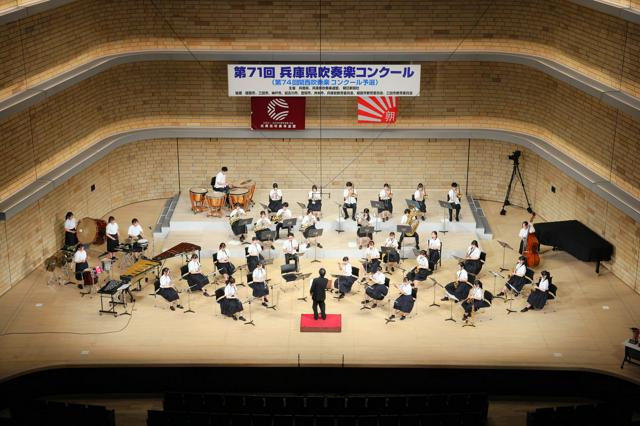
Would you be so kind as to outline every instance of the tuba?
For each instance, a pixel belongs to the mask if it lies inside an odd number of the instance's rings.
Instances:
[[[412,228],[411,232],[407,233],[406,232],[406,236],[410,237],[414,236],[420,223],[418,219],[418,212],[415,208],[411,208],[410,211],[408,218],[408,223],[411,227]]]

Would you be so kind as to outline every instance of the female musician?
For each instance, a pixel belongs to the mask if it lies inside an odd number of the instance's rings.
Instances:
[[[237,289],[235,285],[235,281],[233,277],[229,277],[226,282],[226,285],[224,291],[224,297],[221,302],[221,310],[222,314],[231,317],[236,321],[239,319],[242,321],[246,321],[243,316],[236,316],[237,312],[242,312],[243,310],[242,302],[238,298],[237,293]]]
[[[65,216],[64,228],[65,232],[65,239],[64,246],[67,247],[72,246],[76,246],[78,243],[76,225],[77,227],[77,223],[72,212],[67,212]]]
[[[230,257],[229,252],[226,248],[226,245],[223,241],[219,246],[216,257],[216,265],[217,270],[225,276],[225,279],[228,279],[228,277],[232,276],[236,269],[234,265],[230,261]]]
[[[166,267],[162,269],[161,277],[159,281],[160,285],[157,293],[161,296],[167,301],[171,303],[170,308],[174,312],[176,308],[183,309],[183,306],[179,302],[179,295],[175,287],[172,283],[169,274],[169,268]]]
[[[406,319],[406,314],[408,314],[412,311],[415,301],[413,297],[413,289],[414,285],[405,277],[402,284],[399,286],[395,285],[400,291],[401,295],[395,300],[394,305],[395,313],[390,316],[389,319],[394,319],[397,315],[401,315],[400,320]]]
[[[393,212],[393,208],[392,201],[393,194],[388,183],[385,183],[383,187],[379,193],[379,201],[382,203],[383,207],[378,209],[378,213],[384,223],[391,217]]]
[[[307,209],[307,214],[303,217],[300,228],[302,232],[305,239],[305,243],[308,247],[310,245],[309,236],[309,232],[316,229],[315,225],[317,221],[316,217],[311,209]],[[317,245],[317,247],[322,248],[322,246],[319,242],[319,237],[313,237],[313,243]]]
[[[292,228],[291,226],[283,227],[282,221],[293,218],[293,213],[289,208],[289,204],[286,202],[284,202],[281,209],[278,210],[276,215],[279,219],[276,225],[276,231],[277,239],[280,239],[280,231],[282,228],[287,229],[288,233],[290,233]]]
[[[308,194],[308,200],[307,209],[311,210],[318,220],[319,218],[320,220],[322,204],[321,193],[318,189],[316,185],[314,184]]]
[[[258,298],[262,298],[262,306],[268,307],[268,300],[267,295],[269,294],[269,290],[266,279],[266,271],[262,262],[259,262],[255,268],[252,273],[252,281],[249,285],[252,289],[252,293],[253,297]]]
[[[136,243],[138,240],[143,239],[143,229],[139,222],[137,218],[133,218],[130,225],[128,229],[128,237],[133,243],[132,247],[132,251],[137,254],[141,253],[143,250],[141,245]],[[136,260],[138,257],[136,254]]]
[[[282,202],[283,195],[282,191],[278,188],[278,184],[273,182],[273,188],[269,194],[269,202],[268,207],[269,211],[273,212],[277,212],[281,209],[283,205],[283,200]]]
[[[412,223],[412,219],[410,218],[411,214],[411,209],[405,209],[400,221],[400,225],[407,225],[414,226],[415,222]],[[402,233],[399,239],[399,245],[402,246],[402,243],[405,236],[409,237],[413,237],[415,240],[416,249],[418,250],[420,249],[419,242],[419,235],[416,227],[416,231],[411,236],[407,233]]]
[[[238,220],[245,216],[245,210],[242,208],[240,203],[236,203],[234,207],[230,214],[231,226],[234,235],[239,236],[239,240],[244,243],[245,237],[246,232],[247,234],[247,229],[246,225],[239,225]]]
[[[263,249],[257,238],[253,236],[251,244],[247,247],[247,264],[249,273],[252,273],[255,269],[264,259],[261,253]]]
[[[372,274],[377,271],[380,266],[380,254],[373,241],[369,241],[368,245],[364,252],[365,262],[363,262],[363,267],[367,273]],[[367,278],[363,278],[363,282],[364,280]]]
[[[468,274],[464,267],[464,262],[459,262],[455,280],[446,285],[445,288],[446,296],[440,300],[443,301],[448,301],[449,298],[453,299],[456,303],[461,300],[465,300],[467,297],[471,288],[471,284],[468,280]]]
[[[82,244],[78,244],[75,252],[73,258],[75,265],[75,279],[82,282],[78,284],[78,288],[83,289],[82,278],[82,272],[88,268],[87,253],[83,245]]]
[[[438,236],[437,231],[432,231],[431,236],[428,242],[428,253],[429,263],[432,270],[436,267],[435,266],[439,261],[441,257],[441,253],[442,243]]]
[[[535,233],[535,229],[532,223],[527,222],[523,220],[521,228],[519,232],[520,243],[519,248],[519,254],[523,254],[527,247],[527,241],[529,234]]]
[[[194,253],[191,257],[191,259],[188,263],[188,269],[187,282],[191,291],[202,291],[204,296],[210,296],[204,288],[209,283],[209,279],[201,272],[199,258],[198,260],[198,255]]]
[[[417,266],[412,269],[407,275],[407,277],[411,282],[415,284],[415,281],[424,281],[428,276],[432,274],[432,271],[429,267],[429,262],[427,256],[426,250],[421,250],[416,258]]]
[[[338,264],[340,268],[340,274],[336,279],[335,286],[339,292],[339,299],[344,298],[345,294],[350,292],[354,283],[356,279],[352,274],[352,267],[349,262],[349,258],[345,256]]]
[[[369,243],[373,238],[373,232],[365,232],[362,227],[370,227],[375,226],[375,220],[371,217],[369,209],[365,208],[362,212],[357,215],[357,233],[359,250],[361,250],[363,246],[367,247]]]
[[[482,283],[477,279],[473,284],[470,290],[468,295],[461,305],[465,312],[462,318],[463,322],[468,320],[471,316],[473,311],[477,311],[481,308],[485,307],[484,296],[484,291],[482,287]]]
[[[412,196],[412,199],[417,202],[418,202],[419,206],[419,211],[422,213],[421,218],[425,222],[426,210],[426,194],[422,183],[419,183],[416,190]]]
[[[535,309],[540,310],[545,306],[548,296],[549,287],[552,281],[552,277],[548,271],[545,270],[541,272],[541,277],[538,282],[533,288],[527,299],[527,305],[520,312],[527,312],[528,310]]]
[[[344,218],[346,221],[349,217],[348,213],[348,209],[352,209],[352,214],[351,216],[352,220],[356,221],[357,198],[357,193],[354,187],[352,182],[346,182],[346,186],[343,192],[343,198],[344,202],[343,207]]]
[[[526,257],[520,256],[514,268],[513,272],[509,274],[509,278],[505,286],[502,291],[498,295],[497,297],[504,296],[506,291],[509,289],[513,290],[516,298],[524,286],[527,282],[526,273],[527,269],[526,262]]]
[[[453,210],[457,211],[456,212],[456,221],[459,222],[459,216],[461,208],[460,200],[461,194],[457,183],[452,181],[451,188],[448,192],[447,198],[450,205],[449,212],[449,219],[451,223],[453,220]]]
[[[108,222],[106,226],[107,248],[108,256],[112,262],[116,261],[115,251],[116,252],[119,246],[119,229],[114,217],[110,216],[108,219]]]
[[[477,275],[482,268],[482,262],[480,259],[481,254],[481,250],[479,249],[477,240],[473,240],[467,250],[466,254],[464,258],[465,268],[468,272]]]
[[[283,250],[285,258],[285,263],[289,264],[292,259],[296,267],[296,271],[299,271],[299,253],[298,255],[299,247],[299,243],[294,237],[293,233],[289,232],[287,238],[283,243]]]
[[[385,284],[386,278],[381,268],[378,268],[378,271],[375,272],[371,278],[373,284],[366,287],[365,292],[366,293],[365,300],[361,303],[368,304],[373,298],[374,302],[371,307],[372,309],[377,307],[377,301],[382,301],[388,292],[388,288]]]
[[[383,246],[389,248],[388,254],[382,254],[382,262],[385,263],[385,271],[389,271],[394,272],[397,265],[400,260],[400,256],[398,252],[399,243],[395,236],[395,232],[390,232],[389,236],[384,242]]]
[[[260,241],[264,243],[269,242],[268,246],[272,245],[271,237],[267,236],[267,232],[270,232],[271,230],[272,223],[265,211],[260,211],[260,218],[255,222],[254,227],[255,235],[258,239]]]

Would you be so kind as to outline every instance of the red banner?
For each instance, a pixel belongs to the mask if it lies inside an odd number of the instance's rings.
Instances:
[[[358,123],[395,123],[397,118],[397,110],[398,106],[397,101],[397,97],[391,96],[358,96],[357,100],[358,104]]]
[[[251,97],[251,130],[305,130],[305,97]]]

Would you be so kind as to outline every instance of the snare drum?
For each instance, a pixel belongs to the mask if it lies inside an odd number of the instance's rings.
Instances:
[[[196,213],[206,210],[205,204],[205,197],[208,191],[207,189],[203,188],[196,188],[194,187],[189,190],[192,209],[193,212]]]
[[[94,244],[99,245],[104,243],[105,239],[105,232],[107,223],[103,220],[86,217],[81,219],[77,225],[77,237],[80,244]]]
[[[147,249],[149,244],[148,240],[144,239],[139,239],[138,241],[134,242],[133,247],[133,251],[143,251]]]
[[[234,208],[236,203],[240,204],[243,209],[247,210],[249,201],[248,194],[249,191],[245,188],[234,188],[229,191],[229,195],[232,208]]]
[[[220,192],[214,192],[206,196],[207,203],[209,210],[208,216],[217,216],[222,217],[222,209],[225,203],[225,194]]]

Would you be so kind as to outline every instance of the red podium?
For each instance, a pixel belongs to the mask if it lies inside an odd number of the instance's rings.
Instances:
[[[315,321],[313,314],[301,314],[300,323],[300,332],[341,332],[342,323],[340,314],[329,314],[326,316],[326,320],[319,319]]]

